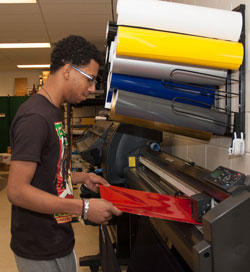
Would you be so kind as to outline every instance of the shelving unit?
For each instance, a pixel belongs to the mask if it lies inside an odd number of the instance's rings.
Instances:
[[[92,125],[74,125],[73,123],[74,115],[73,117],[73,112],[74,108],[77,109],[85,107],[94,107],[94,111],[96,115],[99,110],[97,110],[101,107],[104,107],[105,102],[105,98],[90,98],[80,103],[75,105],[71,104],[68,103],[64,105],[64,111],[65,121],[64,119],[65,131],[66,131],[69,148],[68,147],[69,156],[72,157],[72,146],[74,143],[74,137],[78,137],[79,135],[80,134],[75,134],[73,133],[73,129],[80,129],[81,135],[84,131],[84,129],[86,129]],[[96,117],[95,116],[91,116],[94,117]]]

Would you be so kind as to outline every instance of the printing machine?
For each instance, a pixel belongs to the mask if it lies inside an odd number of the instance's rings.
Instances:
[[[212,172],[159,150],[159,145],[162,140],[162,132],[146,128],[109,121],[96,121],[92,128],[79,138],[76,143],[78,150],[83,158],[103,171],[103,176],[113,185],[124,186],[128,188],[177,196],[185,196],[191,199],[192,216],[198,221],[202,222],[202,225],[196,225],[135,215],[124,214],[108,225],[110,236],[114,246],[114,250],[120,264],[126,263],[128,272],[141,272],[154,271],[158,272],[169,271],[180,272],[184,271],[205,272],[248,272],[250,265],[250,181],[249,177],[239,172],[220,166]]]

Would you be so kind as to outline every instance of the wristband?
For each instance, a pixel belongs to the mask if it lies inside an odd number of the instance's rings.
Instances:
[[[83,199],[83,215],[82,216],[84,220],[87,220],[88,218],[89,202],[89,199]]]
[[[84,203],[84,199],[82,197],[82,219],[84,216],[84,208],[85,204]]]

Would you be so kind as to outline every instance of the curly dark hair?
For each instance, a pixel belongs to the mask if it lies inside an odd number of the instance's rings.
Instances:
[[[71,35],[59,41],[55,46],[51,54],[51,63],[50,70],[51,74],[55,73],[59,68],[68,63],[73,65],[80,66],[88,65],[92,59],[101,65],[102,61],[101,52],[96,48],[97,47],[80,36],[75,35]]]

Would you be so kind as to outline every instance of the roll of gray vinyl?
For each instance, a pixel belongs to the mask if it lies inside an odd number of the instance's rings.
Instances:
[[[226,113],[208,109],[186,104],[177,102],[179,99],[171,100],[171,101],[125,91],[121,90],[117,90],[116,94],[113,98],[112,105],[112,109],[115,114],[148,120],[180,126],[184,128],[189,128],[214,133],[212,134],[224,135],[225,133],[228,122],[228,116]]]

